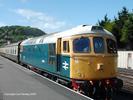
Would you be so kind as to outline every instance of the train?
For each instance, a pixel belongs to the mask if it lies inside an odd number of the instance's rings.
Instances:
[[[81,25],[71,29],[61,32],[54,33],[45,35],[43,36],[32,38],[27,39],[20,42],[4,46],[0,48],[0,53],[1,55],[19,63],[45,76],[50,78],[55,81],[65,85],[71,88],[76,91],[86,95],[95,99],[99,98],[103,98],[107,100],[109,100],[112,96],[112,95],[115,91],[119,91],[122,87],[123,85],[123,81],[117,77],[118,72],[117,71],[117,42],[115,38],[112,33],[100,26],[85,25]]]

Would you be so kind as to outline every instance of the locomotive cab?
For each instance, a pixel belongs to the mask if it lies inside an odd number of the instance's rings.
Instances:
[[[61,73],[63,72],[62,76],[63,75],[67,76],[65,77],[70,77],[71,83],[72,81],[72,86],[74,90],[82,92],[83,90],[86,95],[93,96],[98,93],[98,95],[103,95],[104,93],[104,97],[112,97],[107,93],[112,93],[109,91],[116,90],[120,90],[123,84],[121,80],[119,79],[117,79],[117,50],[116,41],[114,37],[108,34],[90,33],[85,33],[87,34],[82,34],[74,35],[70,37],[60,38],[58,38],[57,43],[57,48],[56,46],[57,52],[57,70]]]
[[[70,77],[70,79],[85,80],[98,80],[110,78],[113,78],[117,76],[117,53],[116,40],[112,37],[111,36],[106,34],[102,34],[102,35],[98,33],[94,34],[92,34],[88,33],[90,34],[75,35],[70,37],[60,38],[57,39],[56,51],[57,57],[57,72],[59,72],[63,75],[67,77]]]
[[[99,80],[109,78],[116,77],[117,57],[116,43],[114,39],[109,37],[105,35],[105,36],[89,34],[90,35],[83,35],[85,36],[78,35],[80,36],[73,37],[72,41],[72,45],[71,62],[71,72],[70,74],[71,78],[82,80]]]

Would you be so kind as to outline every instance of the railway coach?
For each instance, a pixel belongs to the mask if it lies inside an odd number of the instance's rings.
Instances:
[[[111,33],[99,26],[80,25],[80,26],[71,29],[63,32],[55,33],[46,35],[39,37],[28,39],[21,42],[18,46],[20,49],[18,54],[19,62],[23,64],[27,65],[39,71],[43,74],[55,80],[64,84],[68,85],[75,90],[90,96],[94,98],[102,97],[107,99],[111,98],[113,92],[116,90],[120,89],[122,86],[122,82],[121,80],[117,78],[117,50],[116,41],[114,37]]]
[[[16,43],[15,43],[3,46],[0,48],[0,55],[1,55],[14,61],[18,63],[19,61],[19,50],[20,52],[19,48],[20,42]]]

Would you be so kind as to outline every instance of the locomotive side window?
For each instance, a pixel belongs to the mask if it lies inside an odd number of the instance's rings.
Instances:
[[[90,50],[90,42],[89,38],[85,37],[81,37],[81,38],[74,39],[73,42],[73,49],[75,53],[88,53]]]
[[[93,39],[94,51],[96,53],[104,53],[104,41],[102,37],[94,37]]]
[[[63,52],[68,53],[69,51],[69,41],[63,41]]]
[[[111,39],[107,39],[107,49],[108,53],[117,53],[117,49],[116,42]]]
[[[48,50],[49,54],[48,63],[54,65],[56,64],[56,55],[55,44],[53,43],[48,45]]]

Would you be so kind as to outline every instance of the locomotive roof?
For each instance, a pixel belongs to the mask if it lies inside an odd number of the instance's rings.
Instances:
[[[108,31],[99,26],[93,26],[85,25],[81,25],[79,26],[78,26],[69,30],[64,31],[62,32],[50,34],[38,37],[25,40],[20,44],[23,45],[31,45],[36,44],[51,43],[55,43],[57,39],[58,38],[69,37],[74,35],[83,34],[94,34],[98,33],[102,35],[108,34],[107,35],[113,36],[112,33],[111,33]]]

